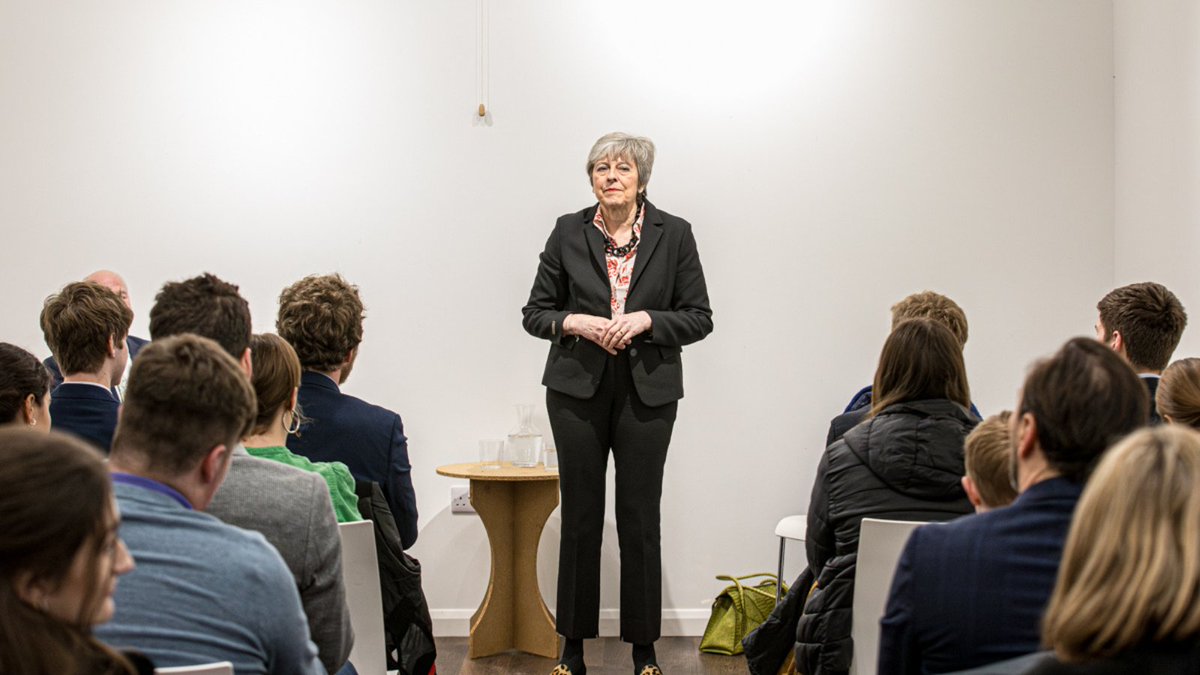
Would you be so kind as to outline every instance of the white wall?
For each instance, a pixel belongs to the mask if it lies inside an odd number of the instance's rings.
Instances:
[[[1173,289],[1191,314],[1191,324],[1173,358],[1200,355],[1200,146],[1200,3],[1195,0],[1117,0],[1114,4],[1115,115],[1115,284],[1155,280]]]
[[[491,3],[491,126],[475,124],[475,2],[174,0],[0,0],[0,214],[9,256],[0,273],[0,337],[46,354],[36,323],[42,297],[98,266],[120,269],[131,283],[141,336],[154,292],[165,281],[209,270],[243,286],[259,331],[271,330],[278,290],[305,273],[338,270],[360,285],[369,311],[360,363],[346,389],[402,412],[410,438],[423,531],[414,551],[424,564],[426,590],[443,632],[463,631],[486,586],[488,555],[480,522],[448,514],[450,480],[434,475],[436,465],[475,459],[477,439],[502,436],[514,423],[511,403],[544,401],[540,378],[546,345],[522,333],[519,314],[553,218],[591,201],[582,164],[593,139],[614,128],[650,135],[661,151],[649,191],[657,205],[694,223],[715,310],[715,333],[686,352],[686,386],[668,466],[664,498],[664,590],[668,632],[699,632],[719,583],[712,576],[774,568],[776,518],[804,510],[829,419],[872,374],[892,302],[926,287],[954,296],[971,316],[967,356],[975,399],[986,413],[1011,405],[1027,362],[1092,327],[1095,300],[1113,283],[1113,153],[1112,8],[1090,0],[948,0],[698,3],[504,1]],[[615,630],[617,541],[611,528],[605,544],[604,631]],[[548,526],[540,561],[545,598],[553,608],[558,516]]]

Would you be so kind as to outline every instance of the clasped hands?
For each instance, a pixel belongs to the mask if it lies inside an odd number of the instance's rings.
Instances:
[[[650,330],[653,321],[646,311],[639,311],[628,314],[619,315],[610,319],[593,315],[579,314],[571,314],[566,317],[563,323],[564,334],[574,335],[588,339],[612,355],[616,355],[618,351],[627,347],[635,336]]]

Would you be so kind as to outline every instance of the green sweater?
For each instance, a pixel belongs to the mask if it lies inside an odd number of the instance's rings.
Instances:
[[[253,448],[247,447],[246,451],[251,455],[260,458],[280,462],[299,469],[320,474],[328,486],[335,515],[338,522],[350,522],[363,520],[358,508],[358,498],[355,492],[355,481],[346,465],[340,462],[313,462],[302,456],[293,453],[285,447]]]

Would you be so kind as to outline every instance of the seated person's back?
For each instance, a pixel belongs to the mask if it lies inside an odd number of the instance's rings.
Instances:
[[[1080,500],[1063,555],[1062,569],[1042,625],[1043,642],[1055,653],[1029,672],[1033,675],[1100,675],[1119,674],[1190,675],[1200,672],[1200,568],[1196,564],[1196,530],[1200,517],[1200,433],[1178,425],[1139,431],[1106,452]]]
[[[68,432],[89,442],[104,452],[109,452],[117,419],[119,403],[111,389],[120,383],[128,358],[127,336],[133,313],[112,290],[93,282],[76,282],[67,285],[58,293],[47,298],[40,319],[45,339],[62,369],[64,380],[52,393],[50,411],[56,430]]]
[[[286,447],[287,439],[297,434],[304,418],[297,399],[303,371],[298,358],[291,345],[276,334],[253,335],[250,343],[253,365],[252,382],[257,395],[258,413],[252,433],[245,440],[246,451],[252,456],[283,464],[319,475],[326,483],[338,523],[362,520],[355,491],[355,479],[346,465],[340,462],[314,462],[304,456],[296,454]]]
[[[417,511],[406,438],[400,415],[341,392],[339,387],[349,375],[354,365],[362,338],[363,305],[356,288],[337,275],[308,276],[282,291],[277,325],[278,334],[293,346],[304,369],[299,394],[300,407],[309,421],[301,426],[299,434],[288,439],[287,448],[314,461],[335,461],[344,463],[357,479],[379,483],[389,503],[405,548],[411,547],[417,537]]]
[[[262,534],[284,559],[299,592],[310,633],[326,669],[335,673],[347,660],[353,641],[342,573],[340,539],[326,484],[319,475],[276,462],[253,458],[240,445],[234,449],[227,476],[207,510],[226,523]],[[213,338],[240,366],[248,377],[264,387],[261,397],[256,390],[256,407],[251,431],[263,431],[279,446],[286,435],[282,420],[285,405],[292,402],[295,387],[278,379],[279,362],[266,357],[260,365],[253,359],[250,308],[236,287],[210,274],[178,282],[168,282],[159,292],[151,312],[150,332],[154,340],[185,333]]]
[[[946,520],[969,513],[972,507],[961,487],[963,439],[976,423],[965,407],[970,395],[960,346],[947,328],[926,318],[902,322],[888,337],[881,354],[875,380],[879,398],[874,402],[873,416],[827,448],[819,466],[808,515],[807,547],[809,567],[816,577],[816,587],[805,604],[797,632],[797,668],[803,672],[847,672],[853,652],[849,637],[854,580],[861,520],[866,517],[917,521]]]
[[[899,559],[881,626],[879,673],[949,672],[977,667],[1027,654],[1039,649],[1039,621],[1058,572],[1063,543],[1083,484],[1092,466],[1112,441],[1144,424],[1148,409],[1145,389],[1128,365],[1094,339],[1073,338],[1052,357],[1037,364],[1028,374],[1010,427],[1019,497],[1010,506],[946,523],[915,529]]]
[[[143,350],[133,369],[110,460],[122,522],[120,531],[138,566],[119,583],[115,596],[117,609],[112,621],[96,632],[109,645],[135,648],[147,654],[160,668],[229,660],[239,674],[299,675],[326,672],[317,657],[293,578],[278,552],[259,534],[230,526],[201,511],[208,506],[227,473],[232,449],[250,426],[255,413],[253,389],[235,361],[210,339],[187,335],[157,340]]]

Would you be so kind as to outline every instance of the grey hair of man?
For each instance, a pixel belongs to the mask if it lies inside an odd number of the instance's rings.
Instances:
[[[638,171],[638,190],[644,195],[652,172],[655,156],[655,145],[649,138],[635,136],[621,132],[613,132],[603,136],[596,141],[588,155],[586,170],[590,182],[595,165],[604,160],[625,159],[633,162]]]

